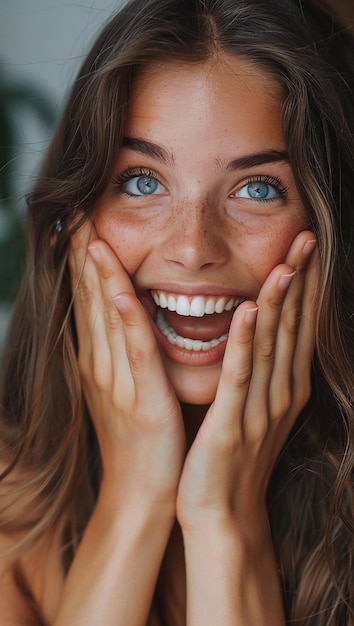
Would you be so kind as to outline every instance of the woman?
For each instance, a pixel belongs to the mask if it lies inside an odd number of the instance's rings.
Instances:
[[[2,486],[2,623],[137,625],[324,625],[353,624],[353,343],[352,248],[353,154],[352,41],[315,2],[212,0],[133,0],[106,25],[83,65],[29,203],[29,260],[5,352],[1,424],[3,477]]]

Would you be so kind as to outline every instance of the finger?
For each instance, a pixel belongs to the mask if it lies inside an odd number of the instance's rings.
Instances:
[[[74,300],[74,309],[78,314],[82,312],[81,317],[82,323],[86,322],[87,314],[90,310],[92,295],[97,291],[99,283],[99,278],[92,262],[87,256],[87,248],[95,233],[91,223],[87,221],[75,234],[71,239],[71,245],[69,255],[69,262],[71,281]]]
[[[299,238],[288,256],[297,272],[286,294],[282,308],[276,340],[274,364],[270,386],[270,411],[273,421],[277,421],[286,415],[291,406],[294,405],[294,413],[299,411],[294,400],[294,390],[295,386],[294,375],[294,357],[299,338],[299,324],[304,311],[304,285],[307,274],[307,266],[312,252],[317,243],[312,235],[312,240],[307,237],[304,244],[304,236]],[[302,368],[303,374],[308,363],[304,362]],[[312,343],[312,337],[307,337],[310,347]]]
[[[297,320],[300,312],[303,287],[303,273],[315,241],[315,235],[310,231],[302,231],[295,239],[286,257],[286,264],[278,266],[273,270],[261,289],[257,302],[259,306],[259,312],[255,337],[253,374],[247,406],[249,418],[246,422],[255,436],[259,436],[268,428],[270,415],[274,421],[284,416],[292,400],[293,359],[297,341]]]
[[[293,242],[289,249],[285,262],[295,267],[300,263],[300,266],[302,266],[308,262],[315,248],[317,243],[316,236],[313,232],[309,230],[305,230],[300,232]]]
[[[131,380],[133,384],[135,397],[140,406],[150,406],[158,397],[160,402],[171,397],[170,389],[155,338],[148,315],[136,295],[130,279],[115,254],[107,244],[99,240],[90,243],[89,251],[95,260],[99,273],[104,303],[106,330],[112,358],[114,379],[121,385],[123,381]],[[117,395],[119,390],[116,385]],[[155,393],[159,388],[159,394]]]
[[[253,350],[253,342],[258,311],[256,303],[248,301],[243,303],[236,309],[231,323],[219,382],[214,402],[205,419],[205,430],[209,431],[211,438],[225,449],[234,448],[243,436],[243,424],[242,420],[252,374]]]
[[[298,332],[298,337],[294,359],[294,371],[295,391],[297,402],[302,409],[309,399],[311,391],[311,369],[312,365],[315,341],[315,332],[317,312],[317,300],[320,277],[320,267],[318,250],[316,249],[312,254],[306,275],[304,285],[304,291],[302,311]]]
[[[126,353],[130,369],[135,385],[135,395],[137,403],[142,407],[153,407],[152,417],[159,415],[159,422],[162,418],[167,420],[170,415],[175,412],[175,395],[169,382],[166,373],[148,315],[136,296],[129,293],[121,292],[113,297],[113,301],[119,312],[124,329]]]
[[[126,353],[126,341],[121,316],[112,298],[123,290],[129,291],[136,301],[134,289],[129,277],[115,254],[108,244],[101,240],[91,240],[88,251],[87,267],[94,266],[98,283],[95,286],[99,314],[95,324],[95,328],[91,327],[92,335],[91,340],[94,357],[93,361],[97,379],[102,381],[102,366],[103,354],[106,363],[110,370],[106,385],[119,381],[124,387],[125,396],[135,393]],[[116,385],[117,395],[118,390]]]
[[[92,371],[95,367],[94,360],[95,355],[99,355],[100,365],[100,377],[107,380],[110,374],[109,369],[109,351],[105,325],[100,278],[95,264],[91,256],[87,254],[87,248],[95,235],[95,231],[90,223],[85,223],[72,238],[69,260],[74,301],[74,311],[79,349],[78,359],[81,375],[85,378],[91,378]]]
[[[72,236],[69,257],[69,265],[73,296],[74,309],[78,336],[87,328],[88,318],[91,312],[92,306],[92,296],[97,290],[99,284],[99,280],[93,264],[87,257],[87,248],[89,243],[92,238],[92,224],[88,221]]]
[[[276,351],[277,337],[282,309],[289,287],[295,275],[295,271],[291,266],[283,264],[278,266],[273,270],[261,289],[257,302],[259,310],[254,341],[253,356],[253,370],[247,402],[245,409],[245,425],[249,436],[253,439],[261,439],[265,434],[269,426],[270,394],[270,388],[274,365]]]
[[[123,267],[117,256],[109,245],[104,241],[99,239],[95,239],[90,241],[88,248],[90,254],[94,260],[99,272],[101,282],[106,294],[112,296],[120,292],[126,292],[134,295],[135,291],[129,276]]]

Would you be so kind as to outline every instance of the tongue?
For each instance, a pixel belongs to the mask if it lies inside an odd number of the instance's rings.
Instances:
[[[178,335],[187,338],[208,341],[220,337],[228,332],[231,320],[235,309],[218,314],[207,314],[202,317],[182,316],[174,312],[169,311],[165,308],[164,313],[169,325],[175,330]]]

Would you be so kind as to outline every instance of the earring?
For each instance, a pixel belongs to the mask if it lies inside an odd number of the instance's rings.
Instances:
[[[58,235],[62,230],[63,228],[62,225],[61,220],[59,219],[57,219],[55,223],[55,231]]]

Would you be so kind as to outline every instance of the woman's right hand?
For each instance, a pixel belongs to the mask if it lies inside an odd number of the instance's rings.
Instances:
[[[103,240],[99,240],[91,223],[87,221],[73,237],[70,258],[70,266],[74,303],[74,311],[78,341],[78,364],[85,398],[95,429],[103,462],[103,477],[102,482],[117,504],[127,506],[137,503],[140,508],[144,501],[169,507],[174,511],[178,483],[184,458],[185,444],[183,422],[179,403],[166,375],[148,316],[136,295],[129,277],[111,248]]]

